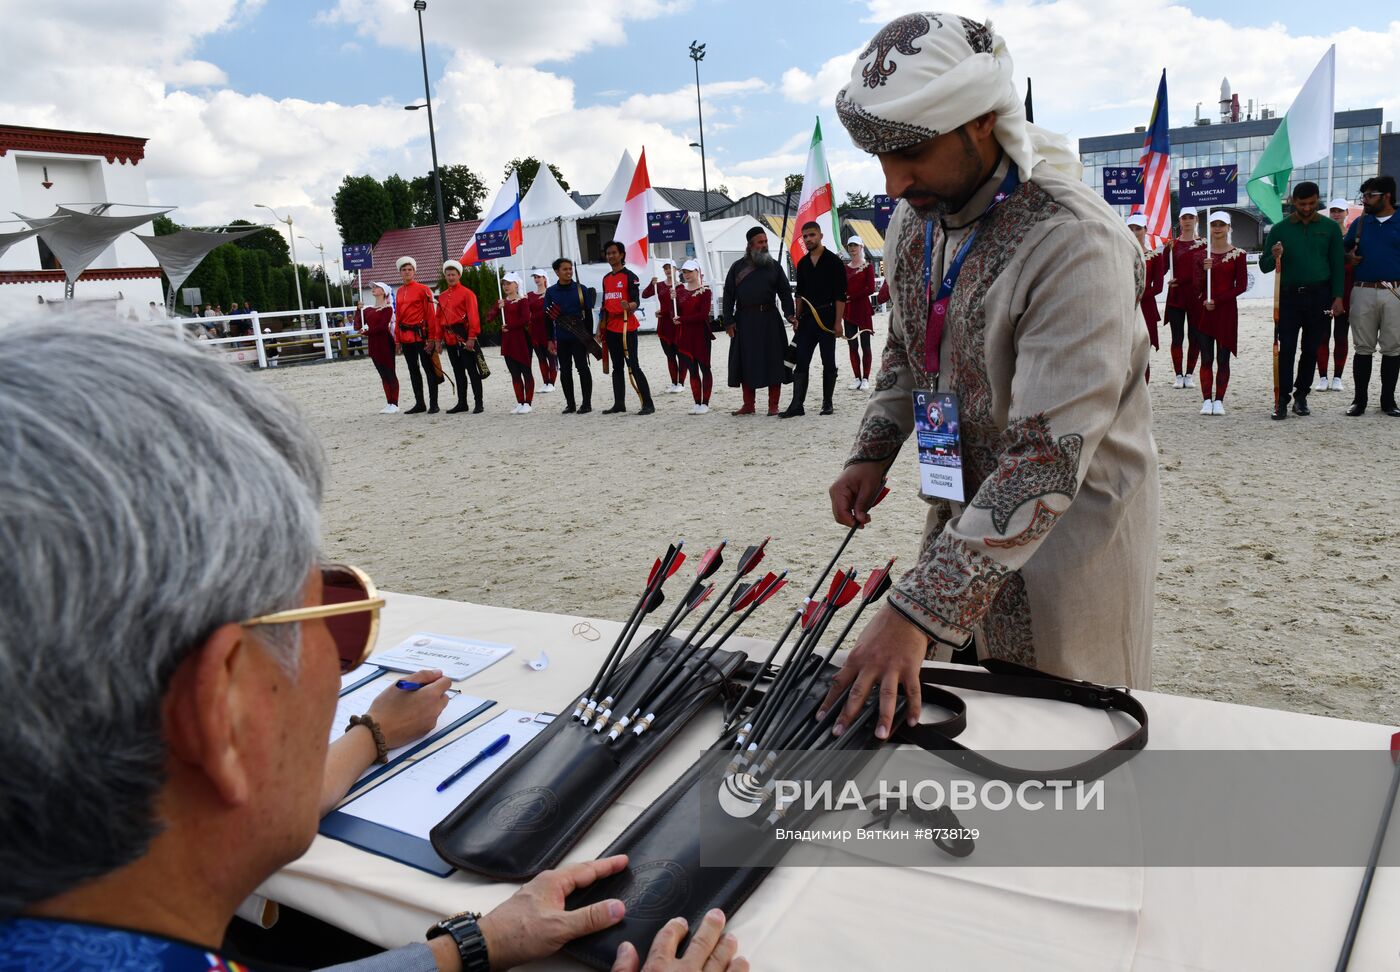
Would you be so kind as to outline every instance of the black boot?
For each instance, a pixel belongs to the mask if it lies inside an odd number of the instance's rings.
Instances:
[[[1381,362],[1381,411],[1392,417],[1400,417],[1400,409],[1397,404],[1395,395],[1397,380],[1400,376],[1400,355],[1383,355]]]
[[[805,398],[808,388],[809,377],[801,372],[796,372],[793,377],[792,386],[792,393],[790,403],[787,409],[780,413],[780,418],[789,418],[805,415]]]
[[[833,370],[823,370],[823,403],[820,415],[834,415],[833,402],[833,395],[837,379],[837,372]]]
[[[465,398],[459,396],[457,404],[451,408],[447,410],[447,414],[455,414],[468,412],[470,407]]]
[[[1353,359],[1352,377],[1354,388],[1354,401],[1345,413],[1349,416],[1355,417],[1364,414],[1368,406],[1369,384],[1372,372],[1373,355],[1354,354]]]

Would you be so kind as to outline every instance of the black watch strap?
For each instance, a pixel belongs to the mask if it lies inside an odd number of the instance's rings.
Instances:
[[[429,929],[426,938],[430,940],[444,934],[451,936],[458,950],[463,972],[491,972],[486,942],[478,924],[481,914],[474,912],[463,912],[438,922]]]

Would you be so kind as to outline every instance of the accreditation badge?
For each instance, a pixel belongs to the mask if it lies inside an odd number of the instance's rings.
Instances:
[[[914,410],[920,492],[925,498],[937,498],[961,502],[965,501],[962,466],[960,422],[958,399],[956,393],[917,390],[912,393]]]

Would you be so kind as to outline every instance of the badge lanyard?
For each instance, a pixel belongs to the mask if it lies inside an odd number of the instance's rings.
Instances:
[[[930,304],[926,331],[925,370],[934,377],[934,386],[936,390],[940,366],[941,343],[945,327],[947,311],[953,289],[980,227],[980,221],[967,236],[949,265]],[[979,221],[1009,197],[1019,185],[1018,167],[1013,163]],[[923,270],[925,292],[932,295],[931,279],[932,259],[933,225],[932,220],[926,225]]]

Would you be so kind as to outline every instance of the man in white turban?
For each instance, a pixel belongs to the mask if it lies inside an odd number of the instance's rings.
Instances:
[[[918,719],[919,667],[926,657],[946,659],[959,649],[1065,676],[1139,687],[1149,686],[1158,494],[1149,398],[1143,379],[1149,344],[1137,316],[1144,271],[1140,249],[1121,221],[1081,179],[1079,165],[1066,140],[1027,123],[1005,43],[986,25],[949,13],[903,15],[885,26],[860,54],[835,107],[853,140],[882,163],[889,195],[900,199],[886,236],[892,310],[888,342],[853,452],[830,492],[834,515],[841,523],[869,522],[867,509],[915,425],[914,397],[953,392],[960,415],[962,467],[925,498],[930,506],[918,563],[900,580],[853,650],[826,704],[854,685],[837,727],[842,730],[877,684],[882,702],[877,735],[888,736],[898,686],[911,696],[910,721]],[[902,457],[899,480],[916,482],[917,455]]]

